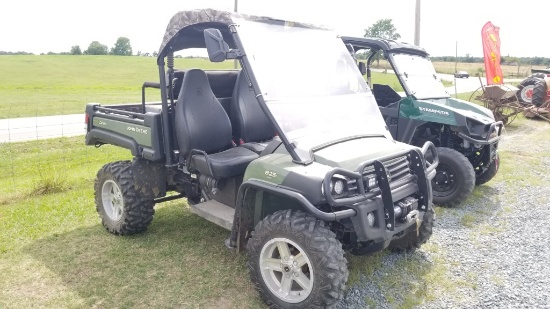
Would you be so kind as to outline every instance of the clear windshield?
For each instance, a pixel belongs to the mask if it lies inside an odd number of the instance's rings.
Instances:
[[[333,31],[292,26],[292,24],[281,22],[268,23],[239,20],[238,32],[258,83],[267,105],[281,127],[290,139],[295,140],[300,148],[307,149],[330,141],[358,135],[382,135],[391,138],[385,127],[385,124],[373,96],[359,72],[354,61],[342,41]]]
[[[417,99],[440,98],[450,97],[437,75],[430,59],[425,57],[407,54],[393,54],[394,63],[401,74],[402,79],[412,93]]]

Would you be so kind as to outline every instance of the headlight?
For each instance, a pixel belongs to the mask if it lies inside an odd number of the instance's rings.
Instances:
[[[333,192],[338,195],[342,194],[344,191],[344,182],[341,180],[336,180],[334,183],[333,188]]]
[[[340,179],[342,178],[335,177],[329,182],[330,193],[336,195],[341,195],[345,193],[346,188],[345,179]],[[322,184],[321,188],[321,192],[323,195],[325,194],[324,185]]]
[[[376,176],[370,176],[369,178],[368,176],[368,181],[367,183],[368,189],[373,189],[377,184]]]

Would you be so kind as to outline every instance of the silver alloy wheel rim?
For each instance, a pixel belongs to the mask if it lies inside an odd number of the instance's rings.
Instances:
[[[314,280],[314,271],[311,262],[303,249],[294,242],[286,238],[274,238],[267,242],[261,250],[259,263],[261,275],[266,285],[272,293],[280,299],[288,303],[298,303],[304,301],[310,294],[313,288]]]
[[[103,183],[102,189],[102,201],[105,212],[109,219],[116,221],[120,220],[123,211],[124,203],[121,190],[117,184],[112,180],[108,180]]]

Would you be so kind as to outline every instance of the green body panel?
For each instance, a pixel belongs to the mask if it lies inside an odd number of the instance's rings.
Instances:
[[[453,98],[429,99],[417,100],[411,97],[406,97],[400,102],[399,117],[431,122],[440,123],[450,125],[457,125],[456,120],[457,116],[475,119],[483,123],[490,123],[494,122],[493,114],[489,109],[466,101]]]
[[[455,118],[454,111],[450,110],[444,106],[428,101],[420,101],[410,97],[407,97],[403,99],[402,98],[399,109],[399,117],[430,122],[441,123],[449,125],[457,125]]]
[[[283,153],[274,153],[274,154],[263,156],[249,164],[245,173],[244,178],[245,181],[252,178],[266,181],[275,184],[281,184],[287,176],[289,172],[294,172],[307,175],[311,177],[318,177],[322,179],[331,168],[330,166],[325,165],[314,162],[312,164],[306,165],[298,164],[293,162],[289,154]]]
[[[139,145],[147,147],[151,147],[152,143],[151,129],[145,126],[109,119],[98,117],[93,117],[93,126],[121,134],[121,135],[133,138]]]
[[[462,113],[466,116],[470,116],[471,114],[475,114],[482,117],[487,117],[493,119],[493,115],[491,111],[484,107],[477,104],[473,103],[467,101],[454,98],[445,98],[443,99],[428,99],[422,101],[430,102],[452,109],[456,113]]]
[[[276,153],[262,157],[250,163],[244,176],[244,180],[253,179],[258,179],[277,184],[281,184],[290,171],[291,172],[306,175],[312,178],[318,178],[323,179],[327,173],[334,167],[340,167],[351,171],[355,171],[361,162],[393,154],[406,149],[412,149],[412,146],[382,137],[369,137],[365,138],[355,139],[335,144],[314,152],[314,162],[308,165],[297,164],[293,162],[289,154],[285,153]]]
[[[370,137],[368,138],[364,138],[351,140],[333,145],[329,147],[319,150],[314,153],[315,161],[324,165],[334,167],[338,167],[352,171],[356,170],[360,163],[372,159],[378,158],[396,153],[406,149],[409,149],[413,148],[409,145],[391,140],[384,137]]]

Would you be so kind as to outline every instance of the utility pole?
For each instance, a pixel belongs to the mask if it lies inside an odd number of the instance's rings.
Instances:
[[[457,73],[457,69],[458,55],[458,41],[456,41],[455,46],[455,73]],[[455,98],[457,98],[457,83],[456,74],[453,74],[454,76],[455,95]]]
[[[421,4],[421,0],[416,0],[415,20],[415,29],[414,44],[417,46],[421,45],[420,44],[420,16]]]
[[[234,12],[237,12],[238,10],[238,0],[235,0],[234,3]],[[237,69],[238,67],[238,61],[236,58],[234,61],[234,69]]]

